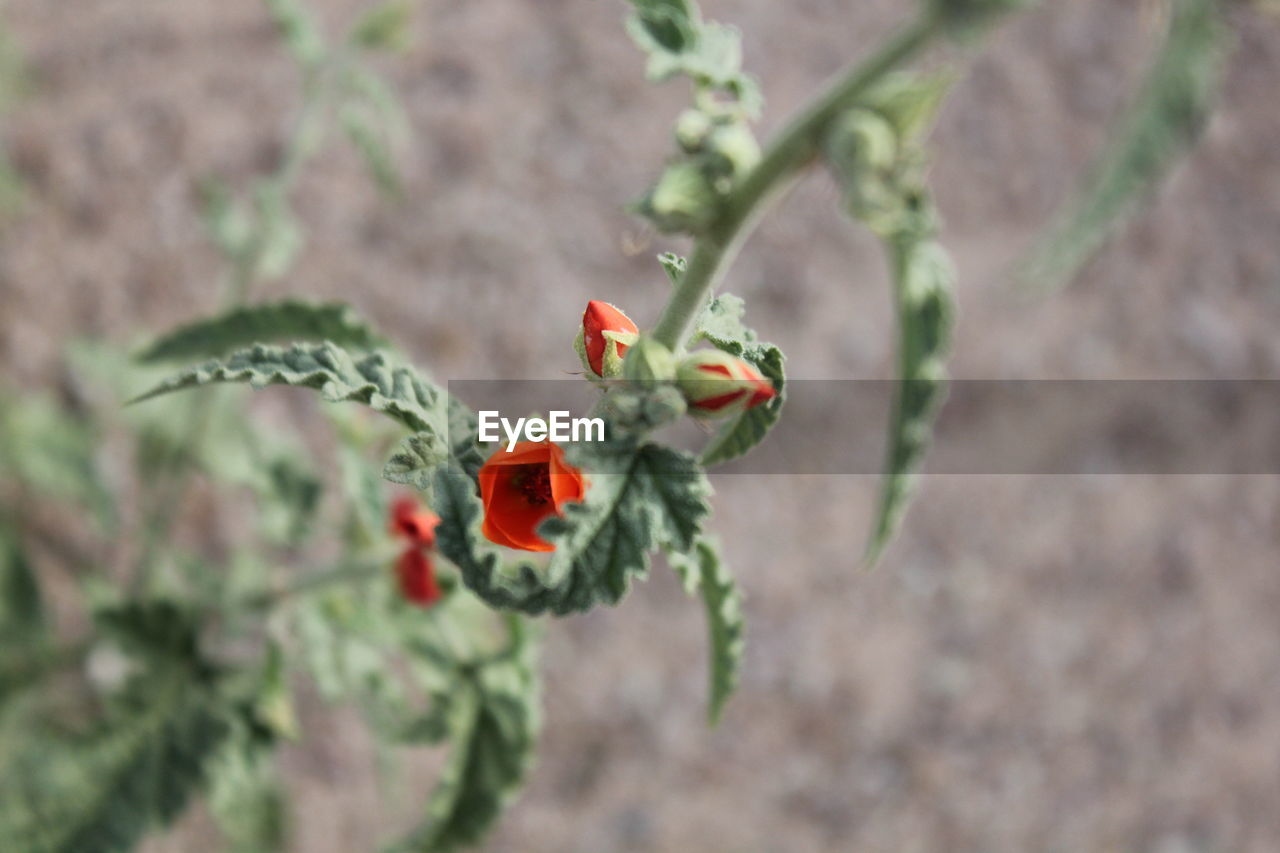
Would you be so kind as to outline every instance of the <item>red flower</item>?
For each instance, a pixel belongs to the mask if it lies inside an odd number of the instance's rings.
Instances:
[[[423,547],[433,547],[435,539],[434,529],[439,524],[440,518],[429,510],[422,508],[414,498],[406,496],[395,501],[392,506],[390,528],[392,533],[408,538],[410,542]]]
[[[692,411],[706,415],[722,416],[750,409],[773,398],[777,393],[770,382],[746,362],[719,350],[705,350],[691,354],[680,365],[677,372],[677,381]]]
[[[639,330],[635,323],[621,311],[609,303],[594,300],[589,302],[583,316],[580,353],[586,366],[596,377],[615,376],[619,373],[621,359],[631,344],[636,341]]]
[[[582,500],[586,484],[582,473],[564,460],[563,450],[553,443],[524,441],[516,444],[512,452],[501,450],[494,453],[479,471],[478,477],[485,514],[481,532],[492,542],[512,548],[531,551],[553,551],[555,546],[536,535],[537,526],[547,517],[560,513],[564,504]]]
[[[425,551],[418,547],[410,546],[402,554],[395,564],[396,573],[402,595],[409,601],[423,607],[428,607],[439,601],[443,594],[436,580],[433,564]]]

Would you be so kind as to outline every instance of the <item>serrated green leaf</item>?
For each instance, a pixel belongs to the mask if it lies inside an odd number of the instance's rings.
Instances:
[[[1166,36],[1133,104],[1117,121],[1107,146],[1094,165],[1083,189],[1065,204],[1024,265],[1023,279],[1029,286],[1044,290],[1065,284],[1142,205],[1155,185],[1199,138],[1214,102],[1230,47],[1230,33],[1217,0],[1174,0]]]
[[[890,425],[886,470],[877,513],[866,553],[867,564],[874,564],[897,529],[907,505],[915,471],[928,448],[934,419],[946,395],[944,360],[950,344],[953,309],[951,292],[954,271],[943,248],[932,240],[911,234],[902,236],[894,245],[895,301],[899,324],[899,363],[896,395]]]
[[[716,347],[737,356],[742,356],[746,344],[756,341],[757,337],[755,332],[744,325],[745,303],[741,298],[725,292],[712,299],[697,320],[689,343],[695,343],[700,340],[704,340]]]
[[[423,494],[429,495],[432,487],[432,480],[435,468],[449,459],[449,451],[443,446],[439,438],[432,433],[422,432],[407,437],[401,443],[398,449],[387,461],[382,472],[383,478],[391,482],[412,487]]]
[[[436,537],[439,550],[459,568],[465,585],[491,605],[535,614],[549,611],[559,615],[586,610],[598,603],[615,604],[629,591],[631,578],[647,576],[651,550],[663,544],[682,551],[690,549],[709,512],[710,487],[698,464],[686,454],[650,443],[636,447],[624,444],[599,443],[568,448],[570,462],[585,470],[589,485],[584,502],[565,505],[562,516],[545,519],[538,532],[557,547],[546,566],[519,559],[504,565],[503,552],[484,541],[479,527],[484,512],[473,480],[453,465],[438,468],[435,483],[435,507],[441,518]]]
[[[637,46],[648,55],[646,74],[651,80],[662,81],[680,74],[687,76],[700,88],[724,90],[735,97],[742,111],[751,116],[757,115],[763,102],[755,80],[742,72],[741,35],[736,28],[703,20],[697,5],[689,0],[631,0],[632,11],[625,26]]]
[[[659,254],[658,260],[673,285],[678,284],[687,268],[687,263],[686,259],[673,253],[667,253]]]
[[[0,849],[48,853],[121,853],[133,849],[145,832],[172,822],[204,786],[208,765],[229,734],[239,699],[218,692],[214,667],[199,656],[194,639],[198,627],[191,612],[171,602],[147,602],[123,606],[97,616],[104,632],[143,659],[144,665],[120,693],[108,697],[106,717],[86,733],[58,736],[48,727],[35,727],[15,754],[2,756],[6,797],[0,799]]]
[[[745,639],[745,623],[741,594],[735,580],[721,559],[718,546],[710,540],[701,539],[689,554],[674,553],[668,554],[671,567],[681,576],[688,593],[700,588],[708,623],[710,653],[708,721],[713,726],[718,723],[725,704],[736,688],[740,677]]]
[[[205,784],[205,768],[229,732],[223,709],[213,704],[208,694],[180,678],[148,681],[148,702],[138,704],[132,714],[118,716],[103,733],[65,745],[61,754],[53,752],[58,747],[45,743],[39,757],[32,755],[14,771],[42,777],[39,792],[10,790],[16,795],[0,809],[0,849],[48,853],[124,853],[133,849],[145,832],[172,822]]]
[[[184,325],[158,339],[137,355],[138,360],[146,364],[163,361],[219,358],[234,350],[258,343],[319,342],[329,341],[341,347],[369,350],[385,347],[388,342],[358,317],[350,306],[343,303],[313,303],[297,300],[286,300],[234,309],[226,313]]]
[[[334,344],[326,342],[318,345],[294,345],[288,348],[260,345],[235,352],[222,361],[214,360],[186,370],[131,401],[136,403],[175,391],[217,383],[246,383],[256,389],[279,385],[317,389],[328,402],[358,402],[386,415],[416,432],[432,431],[441,434],[447,416],[445,396],[438,388],[424,381],[411,369],[394,363],[384,353],[375,353],[356,358]]]
[[[427,805],[425,822],[390,850],[396,853],[442,853],[478,843],[519,788],[532,762],[540,722],[539,683],[529,647],[516,647],[511,654],[474,667],[460,669],[445,708],[445,727],[452,745],[449,761]]]

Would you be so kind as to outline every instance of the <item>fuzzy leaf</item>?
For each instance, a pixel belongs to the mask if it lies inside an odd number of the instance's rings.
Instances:
[[[633,10],[627,21],[627,30],[638,47],[648,55],[646,73],[651,80],[662,81],[679,74],[687,75],[699,87],[726,91],[733,95],[747,114],[757,115],[762,104],[758,84],[741,70],[742,60],[741,36],[737,29],[714,22],[704,22],[697,6],[692,0],[630,0]]]
[[[741,594],[735,580],[721,560],[718,547],[711,541],[703,539],[688,554],[670,553],[669,560],[673,569],[682,577],[686,590],[691,593],[700,588],[707,615],[710,650],[708,720],[712,726],[718,723],[725,704],[736,688],[739,680],[745,639],[745,625]]]
[[[1229,51],[1230,37],[1217,0],[1174,0],[1167,34],[1133,104],[1117,122],[1107,148],[1097,160],[1083,189],[1066,204],[1026,263],[1023,278],[1031,286],[1045,290],[1067,283],[1121,225],[1139,209],[1157,182],[1196,143],[1206,123]]]
[[[650,550],[664,544],[681,551],[690,549],[709,512],[710,487],[696,462],[686,454],[657,445],[595,444],[569,448],[570,461],[584,469],[590,484],[584,502],[564,506],[564,516],[547,518],[538,532],[557,547],[546,566],[523,560],[504,566],[501,551],[485,541],[479,529],[483,511],[474,482],[454,465],[438,469],[435,483],[436,511],[442,516],[436,539],[441,552],[460,568],[465,585],[491,605],[535,614],[550,611],[558,615],[589,609],[598,603],[617,604],[627,592],[632,576],[645,577],[650,564]]]
[[[144,363],[164,361],[219,358],[234,350],[260,343],[315,342],[329,341],[341,347],[370,350],[386,346],[386,341],[359,318],[349,306],[341,303],[310,303],[295,299],[234,309],[227,313],[184,325],[155,341],[136,357]]]
[[[506,804],[518,790],[533,759],[533,753],[540,724],[539,685],[527,647],[476,667],[463,667],[450,691],[443,722],[452,745],[449,761],[427,805],[427,817],[423,824],[390,850],[399,853],[441,853],[476,844],[495,822]]]
[[[416,432],[443,432],[446,416],[445,395],[436,387],[420,379],[412,369],[391,363],[386,354],[374,353],[356,359],[336,345],[327,342],[317,345],[294,345],[288,348],[260,345],[238,351],[221,361],[216,360],[188,369],[131,401],[135,403],[178,390],[223,382],[243,382],[258,390],[271,385],[316,388],[328,402],[359,402],[390,417]]]
[[[6,797],[0,799],[0,849],[60,853],[119,853],[133,849],[145,832],[173,821],[204,786],[208,764],[229,735],[237,701],[217,691],[212,666],[200,658],[193,643],[197,627],[190,612],[162,601],[127,606],[98,616],[101,627],[142,658],[146,668],[118,695],[109,697],[107,717],[89,733],[56,738],[42,728],[4,762]]]
[[[0,849],[57,853],[121,853],[132,850],[147,830],[173,822],[204,784],[205,767],[226,737],[228,726],[220,711],[203,691],[194,690],[182,679],[171,679],[165,684],[150,683],[147,703],[139,705],[133,714],[121,717],[98,737],[69,746],[70,754],[55,755],[47,746],[39,760],[53,765],[42,772],[49,777],[39,796],[21,795],[6,805],[19,811],[17,815],[0,813]]]
[[[432,487],[432,478],[436,467],[449,460],[449,453],[434,433],[428,432],[418,432],[404,439],[399,448],[387,461],[382,472],[383,478],[393,483],[410,486],[424,494],[429,495]]]
[[[953,311],[951,292],[954,271],[945,252],[937,242],[905,234],[894,243],[895,301],[899,325],[899,354],[898,383],[890,427],[886,471],[877,514],[866,553],[867,563],[875,563],[899,525],[907,505],[915,471],[926,452],[931,436],[932,424],[945,396],[945,356],[949,348]]]

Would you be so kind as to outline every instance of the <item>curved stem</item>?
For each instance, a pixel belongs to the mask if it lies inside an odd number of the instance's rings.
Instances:
[[[874,55],[840,75],[815,101],[801,111],[769,146],[759,163],[728,196],[722,214],[710,230],[696,241],[685,272],[664,309],[652,333],[655,340],[674,350],[683,344],[693,322],[736,254],[737,250],[771,200],[818,154],[825,129],[836,116],[887,72],[921,50],[936,33],[936,22],[927,15],[899,32]]]

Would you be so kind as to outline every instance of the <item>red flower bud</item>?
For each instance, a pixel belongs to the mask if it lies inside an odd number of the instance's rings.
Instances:
[[[677,382],[691,410],[702,415],[717,417],[745,411],[773,398],[777,393],[770,382],[748,363],[719,350],[702,350],[689,355],[678,367]]]
[[[533,551],[551,551],[555,548],[536,534],[537,527],[547,517],[560,513],[564,504],[582,500],[587,485],[581,471],[566,462],[561,448],[552,443],[523,441],[516,444],[512,452],[501,449],[492,455],[477,474],[485,513],[482,528],[483,535],[494,543],[515,549]]]
[[[594,300],[589,302],[583,316],[582,328],[576,346],[585,366],[596,377],[615,377],[620,373],[621,360],[629,346],[636,341],[639,331],[635,323],[617,308],[608,303]]]
[[[405,537],[414,544],[428,548],[434,545],[435,537],[434,530],[440,520],[438,516],[423,507],[412,497],[405,496],[396,500],[391,507],[390,529],[393,534]]]
[[[433,565],[429,556],[419,547],[411,546],[404,551],[395,564],[395,569],[401,593],[406,600],[423,607],[428,607],[440,600],[443,594],[436,580]]]

